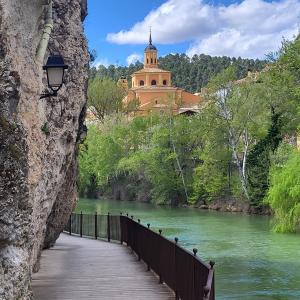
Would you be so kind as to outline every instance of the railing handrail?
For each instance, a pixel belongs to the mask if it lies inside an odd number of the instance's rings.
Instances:
[[[211,294],[212,290],[214,293],[214,271],[213,267],[214,263],[212,261],[211,264],[207,280],[206,286],[204,288],[204,300],[210,300],[211,298]]]
[[[185,248],[179,244],[177,242],[176,246],[180,248],[181,250],[185,252],[189,255],[191,255],[195,257],[198,261],[204,265],[209,269],[211,268],[211,265],[208,263],[202,260],[198,255],[196,256],[194,256],[193,251],[191,251]],[[145,226],[144,224],[140,223],[139,223],[141,227],[142,225],[145,229],[150,230],[155,233],[158,234],[158,233],[153,230],[152,229]],[[161,237],[173,243],[176,243],[173,240],[161,235]],[[132,220],[137,223],[133,218]],[[124,216],[128,218],[130,217]]]
[[[178,237],[173,241],[163,236],[161,229],[158,233],[150,228],[150,224],[145,225],[141,223],[139,219],[135,221],[133,216],[125,215],[112,215],[109,213],[106,215],[96,214],[93,215],[80,212],[80,214],[73,213],[65,230],[70,234],[75,233],[80,235],[80,237],[85,236],[100,238],[106,238],[109,243],[112,240],[120,241],[121,243],[125,242],[136,254],[139,260],[143,260],[147,265],[148,270],[152,269],[160,278],[159,283],[165,282],[175,293],[176,299],[201,300],[215,300],[214,273],[214,262],[206,263],[197,255],[198,250],[193,248],[193,253],[178,244]],[[101,220],[98,218],[103,218],[102,220],[106,221],[106,228],[101,237],[99,225]],[[84,226],[84,219],[87,218],[89,228],[94,228],[90,231],[86,232]],[[186,283],[181,282],[180,277],[187,281],[189,278],[192,283]],[[147,238],[153,242],[150,246]],[[164,252],[170,255],[164,258]],[[91,227],[90,221],[93,223]],[[173,269],[174,274],[171,274]],[[116,230],[116,232],[111,231]]]

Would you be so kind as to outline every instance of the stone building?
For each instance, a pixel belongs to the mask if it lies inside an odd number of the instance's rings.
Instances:
[[[192,94],[180,88],[172,86],[171,72],[169,71],[163,70],[158,67],[158,52],[156,47],[152,43],[152,38],[150,32],[149,45],[145,48],[144,55],[144,68],[132,74],[132,87],[128,89],[128,83],[125,78],[121,78],[119,82],[123,86],[128,90],[127,96],[126,96],[123,103],[128,103],[137,98],[139,102],[139,107],[136,114],[141,115],[145,115],[156,112],[161,114],[167,112],[172,111],[173,114],[180,114],[185,113],[189,114],[198,112],[202,100],[200,96]]]

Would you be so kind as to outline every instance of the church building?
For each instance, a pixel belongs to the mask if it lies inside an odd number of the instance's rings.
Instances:
[[[180,88],[172,86],[171,72],[158,68],[158,52],[156,47],[152,43],[151,31],[150,33],[149,44],[145,49],[144,54],[144,68],[132,74],[132,87],[128,90],[128,84],[126,78],[121,78],[120,82],[128,91],[127,95],[124,100],[125,104],[135,99],[139,99],[139,107],[137,113],[139,115],[147,115],[154,112],[161,114],[172,111],[173,114],[191,114],[198,113],[201,102],[201,97],[187,92]]]

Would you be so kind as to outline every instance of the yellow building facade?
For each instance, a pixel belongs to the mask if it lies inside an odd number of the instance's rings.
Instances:
[[[158,52],[156,47],[152,43],[152,38],[150,33],[149,43],[144,52],[144,68],[132,74],[132,88],[128,90],[128,93],[124,100],[125,104],[135,99],[139,99],[139,106],[137,114],[142,115],[146,115],[154,112],[163,113],[167,111],[171,111],[175,114],[178,114],[190,112],[198,112],[202,100],[200,96],[189,93],[180,88],[174,87],[171,80],[172,76],[171,72],[158,68]],[[121,79],[122,85],[127,84],[124,79]]]

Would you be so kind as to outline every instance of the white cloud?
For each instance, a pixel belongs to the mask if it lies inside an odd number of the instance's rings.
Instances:
[[[154,43],[169,44],[181,42],[191,42],[187,54],[191,56],[197,53],[204,53],[214,55],[222,55],[252,57],[261,57],[270,52],[278,49],[283,37],[290,39],[297,33],[300,13],[300,0],[282,0],[270,2],[263,0],[248,0],[227,6],[215,6],[211,4],[207,4],[202,0],[168,0],[155,10],[151,11],[142,21],[137,23],[128,31],[121,31],[117,33],[111,33],[107,35],[107,40],[114,43],[121,44],[143,44],[147,42],[148,38],[149,27],[152,26]]]
[[[129,55],[126,60],[128,65],[133,64],[134,64],[138,61],[142,61],[142,55],[136,53],[132,53],[134,54]]]
[[[291,39],[297,31],[296,27],[289,30],[285,30],[277,34],[271,33],[262,35],[258,34],[244,34],[235,29],[225,29],[205,39],[198,41],[192,45],[190,47],[187,51],[187,55],[191,57],[195,54],[206,53],[215,56],[233,56],[238,57],[238,56],[250,58],[264,58],[269,52],[277,51],[280,47],[283,37]]]
[[[96,67],[98,69],[99,66],[102,65],[106,67],[108,67],[110,64],[108,60],[109,59],[103,58],[99,58],[101,59],[95,59],[97,60],[93,62],[92,67]]]

